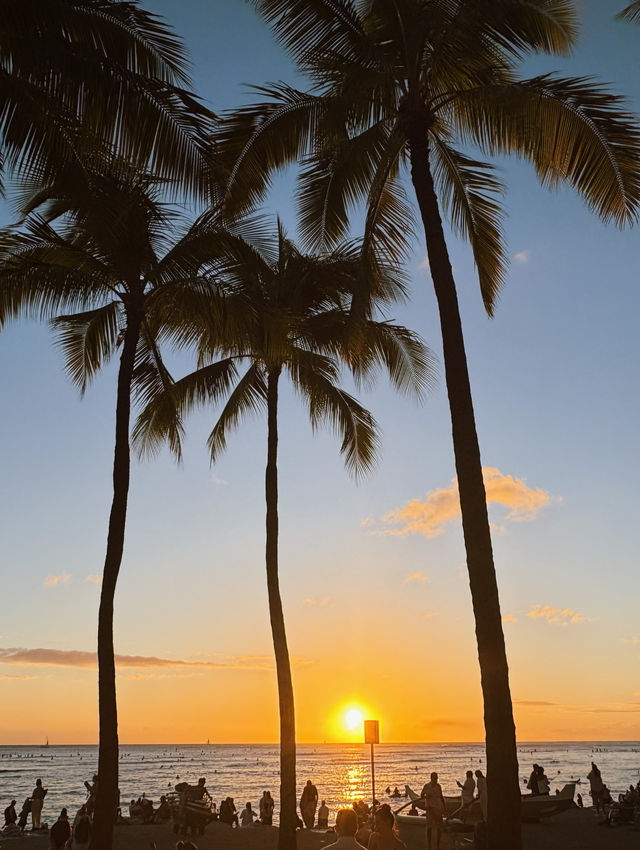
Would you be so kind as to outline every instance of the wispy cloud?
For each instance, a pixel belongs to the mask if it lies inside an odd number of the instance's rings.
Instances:
[[[227,485],[228,483],[226,480],[220,477],[213,471],[210,476],[211,481],[216,487],[221,486]]]
[[[71,579],[71,575],[63,571],[60,575],[55,575],[49,574],[44,580],[43,584],[48,587],[55,586],[59,584],[65,584]]]
[[[514,704],[531,707],[557,707],[558,703],[546,701],[537,700],[513,699]]]
[[[514,258],[517,263],[524,264],[528,263],[530,259],[531,253],[530,249],[525,249],[514,254]]]
[[[38,678],[37,676],[25,675],[0,674],[0,680],[4,681],[9,680],[33,680]]]
[[[411,534],[420,534],[430,537],[438,536],[443,532],[445,524],[460,517],[460,505],[457,479],[454,478],[450,487],[429,492],[424,500],[415,499],[408,502],[401,508],[392,510],[382,517],[382,523],[401,527],[382,529],[375,533],[400,536]],[[482,469],[488,503],[499,504],[509,509],[506,520],[511,522],[522,521],[532,521],[537,517],[541,509],[551,502],[551,496],[541,488],[529,488],[524,479],[504,474],[497,468],[486,467]]]
[[[590,621],[589,618],[582,614],[576,612],[569,608],[560,608],[555,606],[541,605],[536,605],[527,613],[527,617],[534,619],[541,619],[553,624],[558,624],[564,626]]]
[[[152,656],[126,655],[115,655],[116,666],[120,668],[154,669],[171,668],[239,669],[248,670],[271,670],[273,666],[273,658],[269,655],[230,655],[204,660],[193,660],[171,659]],[[39,648],[0,648],[0,664],[7,664],[25,666],[51,666],[93,669],[97,667],[96,653],[76,650],[63,650]],[[298,664],[309,663],[304,659],[297,659]]]
[[[332,600],[332,596],[326,596],[321,598],[308,597],[303,600],[303,606],[310,608],[323,608],[330,604]]]
[[[548,701],[519,699],[513,699],[514,704],[525,707],[548,709],[553,709],[553,711],[559,711],[584,714],[584,713],[604,715],[605,714],[631,714],[640,713],[640,702],[626,702],[590,705],[586,704],[580,704],[560,703]]]
[[[98,574],[90,574],[86,576],[84,581],[98,585],[102,584],[102,576]]]
[[[362,519],[361,518],[360,525],[361,527],[366,528],[372,526],[375,522],[373,517],[369,516]]]
[[[633,637],[627,638],[623,638],[624,643],[630,643],[628,644],[636,645],[640,644],[640,637],[636,636]]]
[[[414,583],[423,584],[428,583],[428,578],[426,574],[419,572],[415,572],[410,574],[405,577],[402,583],[405,584]]]
[[[422,260],[419,264],[418,268],[422,270],[430,270],[430,266],[429,259],[427,254],[426,253],[424,257]]]
[[[502,622],[505,623],[516,623],[517,619],[514,615],[510,614],[506,614],[502,616]]]

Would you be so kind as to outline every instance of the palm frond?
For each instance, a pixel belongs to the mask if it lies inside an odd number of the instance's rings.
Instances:
[[[71,315],[59,316],[52,320],[52,325],[57,338],[56,342],[62,350],[66,363],[66,367],[74,384],[78,386],[83,395],[88,384],[99,370],[110,360],[116,348],[120,331],[121,305],[117,300],[97,309]]]
[[[225,406],[207,440],[207,445],[210,451],[211,462],[214,463],[226,448],[226,441],[229,432],[237,429],[240,419],[247,414],[255,414],[266,407],[267,390],[262,367],[256,363],[252,363],[230,394]]]
[[[432,138],[433,168],[437,188],[454,230],[470,242],[474,255],[483,301],[488,314],[492,317],[495,302],[505,281],[506,261],[502,225],[502,208],[496,199],[505,192],[491,165],[466,156],[437,136]]]
[[[633,22],[640,21],[640,0],[635,0],[619,12],[616,16],[617,19],[625,19]]]
[[[563,78],[545,75],[506,86],[489,86],[481,90],[459,93],[455,103],[455,118],[462,137],[475,142],[488,153],[514,153],[531,160],[543,184],[552,187],[564,179],[575,187],[589,206],[605,221],[612,220],[619,225],[637,220],[640,199],[640,159],[637,153],[640,143],[640,129],[636,116],[619,108],[624,99],[607,91],[604,86],[586,78]]]
[[[261,200],[270,184],[272,174],[292,162],[296,162],[310,153],[312,141],[316,134],[325,106],[322,99],[281,84],[268,86],[255,87],[255,91],[271,100],[265,102],[246,106],[223,115],[214,137],[217,158],[228,170],[225,205],[229,214],[252,208]]]
[[[162,383],[156,382],[153,393],[149,394],[147,403],[139,415],[132,433],[132,443],[139,456],[155,455],[164,444],[168,443],[171,451],[181,460],[181,445],[184,434],[184,418],[195,407],[218,402],[228,391],[237,374],[236,366],[232,359],[225,359],[202,368],[177,381],[173,381],[166,372]]]
[[[298,362],[293,376],[295,389],[304,397],[308,408],[312,427],[315,431],[322,423],[332,428],[342,439],[340,450],[348,470],[357,479],[371,470],[374,465],[379,443],[376,423],[372,415],[358,401],[335,384],[315,362],[317,358]]]

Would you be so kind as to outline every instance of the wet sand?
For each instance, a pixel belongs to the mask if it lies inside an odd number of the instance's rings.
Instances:
[[[640,824],[630,827],[607,828],[599,825],[600,817],[596,817],[591,809],[574,809],[536,824],[523,824],[523,850],[637,850],[640,846]],[[200,850],[277,850],[277,828],[262,827],[233,829],[214,823],[208,827],[205,834],[192,839]],[[114,850],[149,850],[151,842],[155,842],[157,850],[174,850],[177,838],[169,824],[159,825],[117,825],[114,832]],[[0,849],[5,850],[49,850],[48,836],[26,834],[20,838],[0,838]],[[335,841],[335,834],[301,829],[298,833],[298,850],[319,850]],[[457,850],[448,835],[443,835],[441,850]]]

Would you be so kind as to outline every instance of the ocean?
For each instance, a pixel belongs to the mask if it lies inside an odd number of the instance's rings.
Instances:
[[[206,777],[208,791],[216,802],[232,795],[239,810],[250,800],[255,809],[264,789],[269,789],[276,801],[275,822],[277,822],[279,786],[279,756],[277,745],[213,744],[209,745],[122,745],[120,759],[120,784],[123,809],[131,799],[136,799],[144,793],[155,801],[181,781],[196,783],[199,777]],[[19,809],[40,777],[48,790],[42,819],[51,821],[64,805],[72,815],[86,799],[84,780],[90,780],[97,769],[97,746],[0,746],[0,811],[13,799],[17,799]],[[518,748],[521,780],[523,791],[534,761],[543,766],[551,783],[551,793],[568,781],[582,780],[577,787],[587,807],[591,804],[586,777],[592,760],[598,764],[604,780],[614,797],[640,780],[640,742],[521,743]],[[437,772],[445,794],[457,794],[456,779],[463,780],[466,769],[485,768],[484,746],[480,744],[382,744],[375,747],[376,797],[396,809],[406,801],[389,798],[384,789],[397,787],[403,792],[405,783],[419,791],[433,770]],[[297,752],[297,776],[300,793],[307,779],[311,779],[332,812],[359,799],[371,800],[371,774],[370,747],[363,745],[320,744],[299,746]]]

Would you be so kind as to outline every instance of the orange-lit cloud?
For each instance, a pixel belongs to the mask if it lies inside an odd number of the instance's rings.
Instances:
[[[525,264],[529,262],[531,253],[530,249],[525,249],[519,252],[514,255],[514,259],[521,264]]]
[[[457,479],[454,478],[449,488],[430,491],[424,501],[416,499],[407,502],[403,507],[390,511],[381,518],[385,524],[401,526],[399,528],[383,530],[377,533],[396,535],[422,534],[428,537],[435,537],[442,533],[446,523],[456,519],[461,515]],[[507,507],[509,511],[505,519],[509,521],[530,521],[536,518],[540,510],[551,502],[551,496],[541,488],[533,489],[527,486],[524,479],[502,474],[498,468],[484,467],[483,474],[488,504],[495,503]]]
[[[415,583],[424,584],[428,582],[428,577],[423,573],[419,572],[415,572],[406,576],[403,581],[403,584]]]
[[[93,583],[97,585],[102,584],[102,576],[98,574],[90,574],[85,577],[85,582]]]
[[[513,623],[517,622],[517,618],[513,615],[509,614],[506,614],[502,616],[502,622],[505,623]]]
[[[321,598],[308,597],[303,600],[303,605],[306,607],[317,607],[321,608],[325,607],[330,604],[332,600],[332,596],[326,596]]]
[[[569,608],[562,609],[555,606],[549,606],[535,605],[527,614],[528,617],[534,619],[542,619],[550,623],[563,625],[564,626],[584,622],[588,622],[589,618],[582,614],[575,612]]]
[[[225,656],[218,660],[202,660],[188,661],[177,659],[169,659],[150,656],[124,655],[115,655],[116,665],[121,668],[202,668],[258,670],[272,670],[274,665],[272,656],[263,655],[249,655]],[[93,669],[97,667],[96,653],[74,650],[62,650],[38,648],[31,649],[19,648],[0,648],[0,663],[24,666],[54,666]],[[304,659],[294,659],[300,664],[310,663]]]
[[[634,636],[635,637],[627,638],[623,639],[625,643],[629,643],[635,645],[640,644],[640,637]]]
[[[44,586],[55,586],[59,584],[65,584],[71,579],[71,575],[63,571],[60,575],[48,575],[43,582]]]
[[[640,712],[640,702],[611,703],[607,704],[592,705],[580,704],[565,704],[545,701],[513,699],[513,703],[520,706],[538,708],[548,708],[557,711],[559,710],[569,712],[601,714],[623,714]]]

